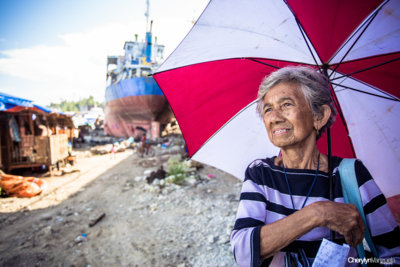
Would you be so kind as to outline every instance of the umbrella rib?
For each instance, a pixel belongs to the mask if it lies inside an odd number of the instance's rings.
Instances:
[[[345,77],[348,77],[361,72],[377,67],[393,62],[400,59],[400,57],[393,59],[386,62],[381,63],[364,69],[348,74],[344,74],[344,75],[331,79],[331,81]]]
[[[340,84],[332,83],[332,85],[334,85],[339,86],[344,88],[346,89],[339,90],[335,93],[348,89],[362,93],[378,97],[394,101],[400,102],[400,100],[399,99],[387,97],[371,93],[367,92],[361,90],[346,86]]]
[[[349,49],[345,54],[341,60],[336,66],[332,73],[331,73],[329,77],[334,73],[339,66],[350,52],[355,45],[370,25],[381,9],[381,8],[389,1],[387,0],[386,3],[382,4],[367,21],[365,21],[363,25],[348,39],[345,43],[335,54],[331,59],[332,59],[338,54],[341,49],[345,47],[345,46],[358,31],[359,31],[367,22],[368,24],[363,30]]]
[[[265,65],[278,69],[282,69],[281,68],[267,63],[256,60],[251,58],[246,58],[248,59],[255,62]]]
[[[305,32],[304,34],[303,29],[298,20],[296,16],[295,19],[296,17],[296,22],[303,37],[312,56],[316,65],[321,73],[322,73],[320,68],[314,55],[311,49],[306,37],[305,36]]]
[[[360,80],[356,80],[360,83],[370,88],[379,92],[388,96],[390,97],[388,98],[393,98],[393,96],[385,91],[382,90],[371,85]],[[339,85],[347,79],[353,79],[353,80],[356,78],[352,77],[347,77],[345,78],[341,81]],[[338,73],[337,71],[336,73]]]
[[[302,27],[300,22],[296,16],[295,13],[287,2],[288,1],[284,0],[282,1],[287,5],[288,9],[292,12],[293,16],[295,19],[301,33],[313,58],[315,63],[318,68],[320,72],[321,74],[322,72],[322,68],[321,70],[315,58],[314,54],[311,50],[311,49],[307,40],[307,38],[305,38],[305,32]],[[315,52],[316,52],[318,57],[321,59],[321,58],[316,50]],[[312,45],[311,39],[310,42]],[[322,60],[321,61],[322,63]]]

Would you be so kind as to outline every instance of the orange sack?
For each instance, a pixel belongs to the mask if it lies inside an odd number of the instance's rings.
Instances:
[[[15,197],[28,197],[26,198],[32,197],[44,192],[47,188],[47,184],[44,180],[32,177],[26,177],[10,175],[0,173],[1,178],[0,181],[0,187],[5,191],[8,196]]]

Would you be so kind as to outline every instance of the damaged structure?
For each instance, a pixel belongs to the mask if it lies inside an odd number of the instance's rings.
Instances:
[[[8,172],[14,169],[27,168],[45,167],[51,171],[53,165],[57,165],[67,159],[68,155],[68,141],[74,137],[74,125],[71,116],[60,113],[55,113],[48,109],[34,104],[29,100],[19,98],[0,92],[0,168]]]

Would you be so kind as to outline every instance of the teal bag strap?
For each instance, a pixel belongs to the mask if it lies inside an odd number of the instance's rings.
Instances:
[[[361,198],[355,172],[355,165],[356,159],[343,159],[339,166],[339,171],[341,179],[342,190],[345,203],[350,203],[355,205],[363,220],[366,229],[365,232],[364,237],[367,242],[369,247],[376,258],[380,258],[372,241],[369,231],[364,212]],[[357,251],[360,258],[366,258],[365,252],[363,244],[357,245]],[[363,266],[367,266],[367,265],[363,263]]]

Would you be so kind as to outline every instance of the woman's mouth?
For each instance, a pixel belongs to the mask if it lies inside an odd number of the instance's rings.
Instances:
[[[274,130],[273,133],[275,135],[280,135],[288,132],[289,131],[291,130],[289,129],[276,129],[278,130]]]

